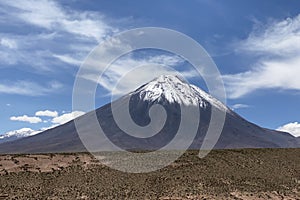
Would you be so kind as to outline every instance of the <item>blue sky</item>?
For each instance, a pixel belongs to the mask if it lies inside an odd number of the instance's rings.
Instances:
[[[60,124],[71,118],[72,106],[72,89],[76,74],[81,64],[90,51],[105,39],[121,31],[139,27],[151,26],[169,28],[179,31],[191,37],[200,43],[212,57],[223,76],[226,88],[228,105],[248,120],[264,127],[275,129],[279,128],[300,135],[300,117],[299,113],[300,107],[300,2],[296,0],[287,2],[283,0],[265,1],[240,1],[236,0],[220,1],[211,0],[195,1],[179,1],[175,0],[155,1],[128,0],[120,1],[52,1],[48,0],[36,1],[11,1],[1,0],[0,5],[0,95],[1,122],[0,134],[26,127],[36,130]],[[157,52],[155,56],[138,57],[130,55],[121,60],[118,65],[135,65],[151,62],[173,65],[182,64],[181,60],[176,57]],[[107,102],[107,98],[98,98],[97,105],[102,105]],[[83,113],[75,112],[76,116]]]

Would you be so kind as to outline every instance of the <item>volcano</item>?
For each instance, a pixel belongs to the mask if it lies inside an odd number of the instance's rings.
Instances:
[[[210,123],[213,108],[218,112],[226,114],[223,130],[214,148],[219,149],[250,148],[292,148],[299,147],[299,139],[287,133],[263,128],[248,121],[243,118],[221,102],[196,86],[188,83],[179,77],[172,75],[162,75],[157,78],[143,85],[131,93],[127,94],[116,100],[65,124],[58,126],[35,135],[0,144],[0,153],[33,153],[56,152],[82,152],[86,150],[80,139],[74,122],[79,123],[83,130],[93,130],[93,126],[89,123],[94,112],[107,138],[100,141],[93,141],[101,148],[98,150],[110,150],[107,140],[120,148],[128,150],[153,150],[161,148],[169,143],[175,136],[180,126],[181,120],[182,108],[184,107],[191,110],[195,107],[199,108],[199,112],[200,119],[197,123],[196,135],[188,149],[199,149],[203,143]],[[150,117],[149,112],[154,105],[158,105],[163,106],[167,117],[165,122],[156,135],[147,135],[148,133],[140,133],[142,137],[137,137],[125,133],[117,124],[114,118],[112,107],[113,103],[118,108],[128,109],[131,118],[135,124],[142,127],[150,124],[152,119],[155,121],[155,116]],[[192,122],[195,120],[192,115],[187,121]]]

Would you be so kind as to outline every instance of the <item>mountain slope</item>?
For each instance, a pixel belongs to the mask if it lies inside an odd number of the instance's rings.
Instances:
[[[299,144],[295,137],[287,133],[262,128],[245,120],[220,102],[196,86],[187,83],[176,76],[168,75],[163,75],[113,102],[114,106],[118,109],[127,108],[127,102],[129,102],[129,110],[132,120],[138,125],[145,126],[150,123],[149,111],[152,106],[157,104],[162,105],[165,109],[167,116],[166,122],[161,130],[157,134],[153,136],[142,133],[145,138],[137,138],[124,133],[118,126],[113,117],[111,104],[108,104],[96,110],[95,113],[101,126],[109,140],[116,145],[124,149],[133,150],[152,150],[160,148],[169,143],[175,136],[180,124],[182,107],[193,110],[196,105],[199,105],[201,120],[197,122],[199,126],[196,137],[190,148],[195,149],[200,148],[209,125],[212,107],[219,112],[226,112],[226,118],[223,131],[215,147],[216,148],[274,148],[299,147]],[[54,128],[33,136],[6,143],[0,145],[0,153],[41,152],[65,152],[86,151],[80,140],[75,127],[74,120],[63,125]],[[90,123],[93,116],[93,111],[75,119],[80,124],[83,130],[96,130],[96,127],[92,127]],[[100,147],[98,150],[111,150],[106,138],[100,141],[92,141]],[[195,122],[194,118],[190,117],[187,123]]]

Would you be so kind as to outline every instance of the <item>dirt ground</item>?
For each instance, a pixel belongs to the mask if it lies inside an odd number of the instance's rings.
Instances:
[[[214,150],[206,157],[202,159],[197,157],[197,151],[188,151],[176,162],[155,172],[135,174],[121,172],[107,167],[87,153],[57,154],[22,155],[0,155],[0,199],[119,199],[160,199],[164,200],[179,199],[247,199],[251,200],[268,199],[300,199],[300,149],[247,149],[242,150]]]

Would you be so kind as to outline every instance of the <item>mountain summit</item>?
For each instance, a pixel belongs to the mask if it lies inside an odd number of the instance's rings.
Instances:
[[[166,100],[170,103],[177,103],[187,105],[195,105],[200,104],[204,106],[202,98],[196,91],[193,87],[177,76],[169,75],[162,75],[157,78],[143,86],[138,89],[131,94],[139,94],[141,100],[146,101],[150,101],[154,102],[155,101],[159,102],[162,100]]]
[[[95,110],[97,118],[108,139],[113,143],[119,147],[128,150],[153,150],[161,148],[170,142],[175,136],[181,122],[181,106],[192,107],[199,105],[201,119],[198,123],[198,128],[196,136],[189,149],[199,149],[207,132],[210,121],[212,108],[226,113],[226,117],[224,127],[221,135],[215,147],[219,149],[230,148],[278,148],[299,147],[299,141],[290,134],[273,130],[266,129],[249,122],[231,110],[221,102],[194,85],[189,84],[185,81],[177,76],[171,75],[163,75],[143,85],[134,91],[118,99]],[[0,144],[0,153],[20,153],[53,152],[66,152],[87,151],[79,138],[74,120],[65,124],[43,132],[36,135]],[[158,104],[164,107],[167,115],[167,119],[161,130],[157,134],[150,137],[137,138],[125,133],[119,128],[114,119],[111,104],[115,104],[118,108],[129,109],[130,116],[135,123],[140,126],[147,126],[151,121],[149,114],[149,110],[153,105]],[[76,119],[80,123],[82,127],[90,130],[94,128],[90,125],[91,117],[91,113],[88,113]],[[110,150],[106,140],[94,142],[101,147],[99,150]],[[191,116],[187,121],[194,120]],[[129,100],[129,108],[127,103]]]
[[[188,83],[181,78],[177,76],[173,75],[162,75],[157,78],[153,80],[139,88],[131,94],[139,94],[141,100],[146,101],[155,101],[159,102],[162,100],[166,100],[170,103],[177,103],[182,104],[188,106],[194,105],[198,105],[203,108],[207,107],[209,103],[210,104],[215,106],[221,109],[227,110],[227,107],[222,103],[196,86]]]

